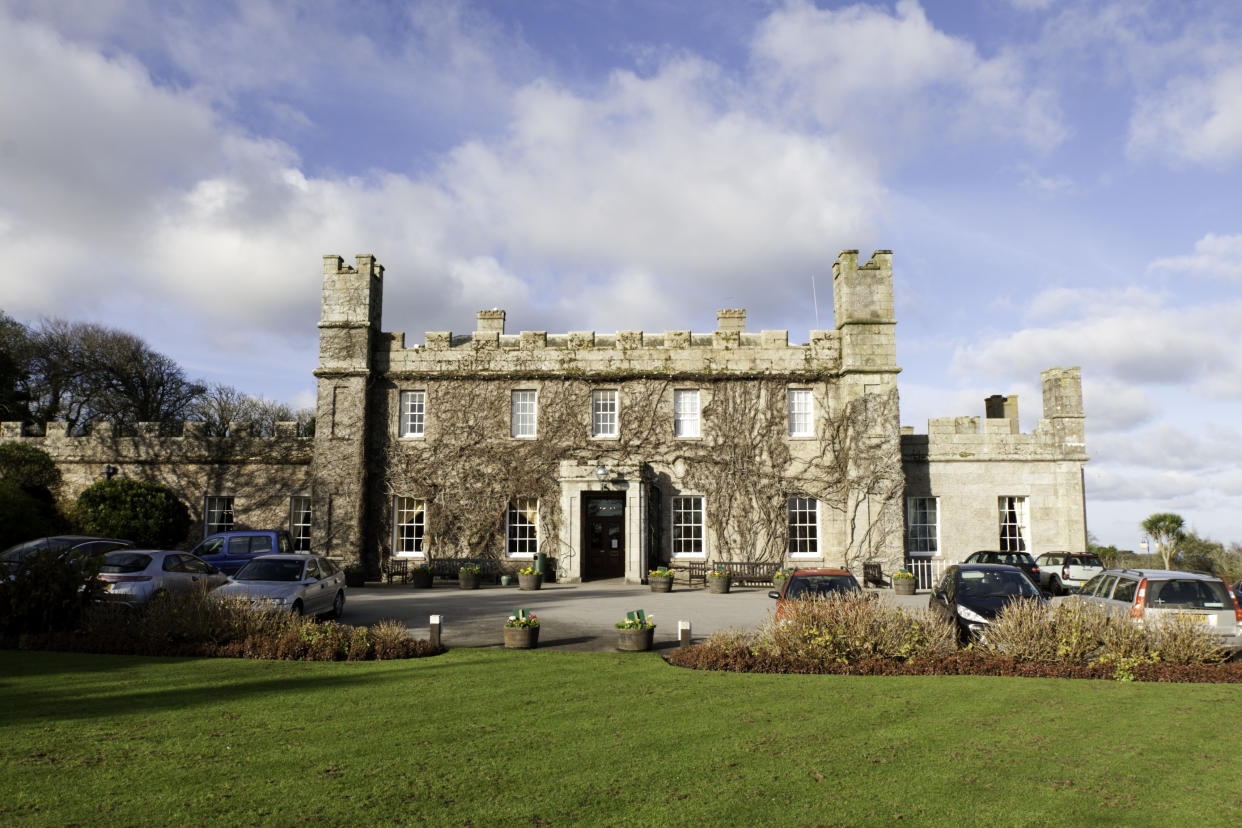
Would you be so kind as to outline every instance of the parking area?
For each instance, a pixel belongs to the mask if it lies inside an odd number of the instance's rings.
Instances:
[[[539,648],[584,651],[610,651],[616,648],[615,622],[623,619],[626,612],[641,608],[656,622],[655,647],[659,649],[677,646],[679,621],[690,621],[694,641],[702,640],[713,632],[732,628],[751,629],[767,618],[775,603],[768,595],[769,588],[735,587],[728,595],[710,594],[704,588],[675,587],[671,593],[653,593],[645,586],[616,580],[569,584],[547,583],[538,591],[521,591],[515,586],[487,585],[477,590],[462,590],[453,582],[438,582],[432,590],[397,584],[370,584],[364,588],[349,590],[342,622],[349,624],[371,624],[384,619],[394,619],[405,625],[417,638],[429,635],[429,616],[440,615],[442,642],[446,647],[502,647],[504,619],[516,608],[525,608],[537,615],[541,623]],[[927,593],[897,597],[889,590],[878,590],[879,599],[914,609],[927,606]]]

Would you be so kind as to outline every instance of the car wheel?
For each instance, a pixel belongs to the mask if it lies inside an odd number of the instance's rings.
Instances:
[[[1050,579],[1050,591],[1053,596],[1059,596],[1065,593],[1060,580],[1055,576]]]
[[[345,602],[345,597],[343,591],[338,591],[335,598],[331,612],[329,613],[329,617],[333,619],[339,619],[342,615]]]
[[[291,608],[291,614],[295,616],[302,616],[304,611],[302,602],[299,600],[295,601]]]

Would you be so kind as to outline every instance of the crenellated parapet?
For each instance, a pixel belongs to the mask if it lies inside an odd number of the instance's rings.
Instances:
[[[927,435],[904,433],[901,438],[904,460],[915,462],[928,461],[958,462],[967,461],[1060,460],[1086,461],[1080,369],[1055,367],[1042,372],[1044,415],[1029,434],[1021,432],[1018,421],[1017,397],[996,395],[985,399],[986,417],[962,416],[929,419]]]
[[[628,330],[605,333],[593,331],[504,333],[504,310],[479,311],[476,331],[462,336],[446,331],[426,332],[423,344],[407,348],[404,334],[387,333],[380,336],[373,357],[374,370],[393,376],[448,375],[460,372],[473,376],[506,375],[543,376],[653,374],[672,376],[715,374],[756,375],[825,375],[840,369],[840,335],[834,330],[812,330],[806,344],[790,344],[787,330],[745,331],[746,310],[740,309],[718,310],[718,329],[707,334],[678,329],[655,332]]]
[[[227,437],[207,436],[203,422],[184,422],[178,436],[169,436],[161,423],[138,423],[132,433],[117,433],[112,423],[96,423],[87,434],[70,435],[65,422],[48,423],[40,435],[27,434],[21,422],[0,423],[0,442],[11,442],[34,446],[44,451],[57,463],[159,464],[164,463],[259,463],[281,465],[310,464],[314,438],[299,436],[297,422],[276,423],[276,436],[257,436],[252,433],[253,424],[246,422],[230,423]]]

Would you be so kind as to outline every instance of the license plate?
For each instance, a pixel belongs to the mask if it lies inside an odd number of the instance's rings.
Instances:
[[[1213,615],[1197,613],[1187,613],[1186,616],[1187,617],[1196,623],[1213,626],[1215,625],[1215,616]]]

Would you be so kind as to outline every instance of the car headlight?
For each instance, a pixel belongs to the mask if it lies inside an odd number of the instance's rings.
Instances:
[[[956,607],[957,612],[960,617],[969,622],[986,624],[990,621],[969,608],[959,603]]]

